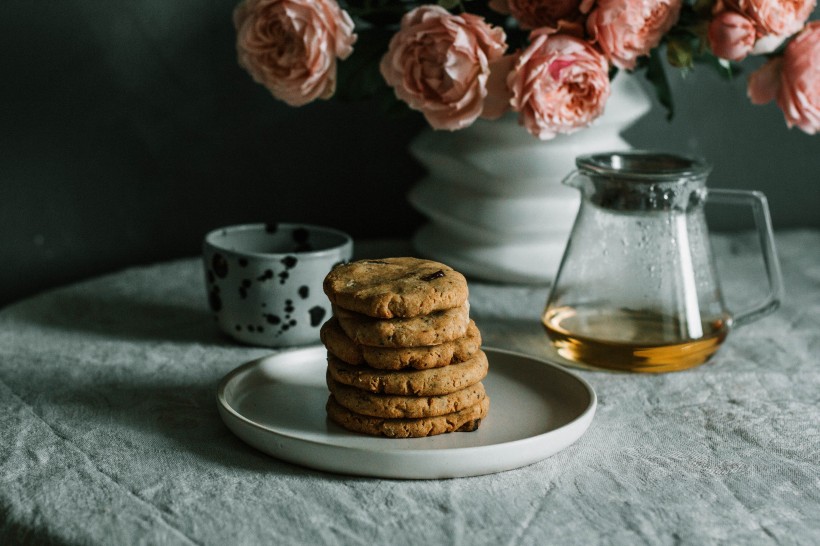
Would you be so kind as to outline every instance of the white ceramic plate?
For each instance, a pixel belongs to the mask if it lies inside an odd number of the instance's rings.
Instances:
[[[495,349],[483,348],[489,359],[489,373],[483,382],[491,400],[489,414],[476,432],[447,434],[425,438],[395,439],[372,437],[347,431],[326,419],[325,406],[328,394],[325,383],[326,351],[322,346],[283,352],[244,364],[226,375],[219,384],[217,398],[219,412],[226,425],[241,439],[260,450],[283,460],[325,471],[386,478],[431,479],[471,476],[510,470],[542,460],[565,448],[581,437],[591,423],[597,404],[596,394],[588,383],[574,374],[548,362],[524,355]]]

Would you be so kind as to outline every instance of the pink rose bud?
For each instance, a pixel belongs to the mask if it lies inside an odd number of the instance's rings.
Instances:
[[[751,51],[755,43],[756,35],[754,25],[750,19],[734,11],[723,11],[713,18],[708,28],[708,41],[713,53],[718,57],[733,61],[739,61],[745,58]]]
[[[487,88],[493,61],[501,59],[507,48],[504,31],[485,22],[483,18],[467,13],[455,15],[436,5],[424,5],[404,14],[400,29],[391,39],[388,51],[381,60],[380,71],[388,85],[394,88],[395,95],[411,108],[422,112],[433,129],[457,130],[468,126],[484,113],[488,92]]]
[[[511,102],[513,109],[519,113],[519,122],[532,134],[543,140],[551,139],[560,133],[570,133],[587,126],[602,114],[610,92],[608,65],[604,56],[585,41],[564,34],[551,34],[547,31],[534,31],[531,36],[530,45],[521,53],[508,77],[507,83],[513,94]]]
[[[348,58],[357,37],[353,34],[353,22],[347,13],[341,9],[335,0],[245,0],[234,9],[234,23],[237,33],[238,62],[256,81],[264,86],[277,98],[293,106],[301,106],[319,98],[326,99],[334,95],[336,83],[336,60]]]
[[[597,43],[609,61],[617,67],[630,70],[635,67],[638,57],[646,55],[658,44],[664,35],[677,21],[681,10],[682,0],[598,0],[597,5],[588,16],[586,25],[593,42]]]
[[[812,135],[820,131],[820,21],[811,21],[786,47],[783,57],[781,76],[781,84],[776,97],[777,103],[784,114],[788,127],[796,126],[806,133]]]

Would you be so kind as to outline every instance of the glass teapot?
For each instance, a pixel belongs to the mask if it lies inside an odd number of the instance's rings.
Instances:
[[[766,198],[759,192],[705,188],[710,166],[702,160],[677,155],[640,151],[587,154],[576,159],[577,168],[563,182],[582,191],[581,205],[541,320],[553,345],[563,358],[591,367],[642,372],[662,372],[680,370],[699,365],[710,358],[733,327],[744,325],[777,309],[783,289]],[[722,298],[708,235],[703,205],[707,202],[752,205],[768,279],[768,294],[760,303],[738,313],[729,313]]]

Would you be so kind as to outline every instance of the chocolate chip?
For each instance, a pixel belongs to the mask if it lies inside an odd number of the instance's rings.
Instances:
[[[293,256],[286,256],[279,262],[282,263],[286,268],[287,269],[292,269],[298,262],[297,258]]]
[[[263,274],[257,277],[258,282],[259,281],[263,281],[274,278],[273,277],[273,271],[270,269],[266,269],[263,273]]]
[[[303,299],[307,299],[309,295],[309,287],[305,285],[302,285],[298,290],[298,292],[299,296]]]
[[[265,314],[262,316],[264,316],[269,324],[276,325],[280,323],[281,323],[281,319],[277,315],[271,314]]]
[[[444,271],[443,270],[439,270],[431,274],[421,277],[421,280],[426,281],[431,281],[435,279],[444,277],[445,275]]]

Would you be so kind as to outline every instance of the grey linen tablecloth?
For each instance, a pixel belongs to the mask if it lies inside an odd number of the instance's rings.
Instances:
[[[276,460],[244,444],[223,425],[216,410],[215,389],[222,375],[248,360],[270,354],[271,349],[242,347],[221,336],[207,310],[199,261],[191,259],[132,269],[49,292],[2,310],[0,320],[0,543],[135,544],[819,544],[820,536],[820,231],[795,231],[777,235],[788,292],[778,313],[732,333],[714,361],[700,368],[667,375],[636,375],[580,371],[599,393],[599,408],[591,427],[580,440],[555,456],[521,469],[479,477],[434,481],[381,480],[328,474]],[[512,287],[470,282],[472,311],[488,345],[543,356],[548,354],[538,317],[547,295],[546,287]],[[727,299],[743,304],[759,293],[754,238],[744,235],[716,240]]]

